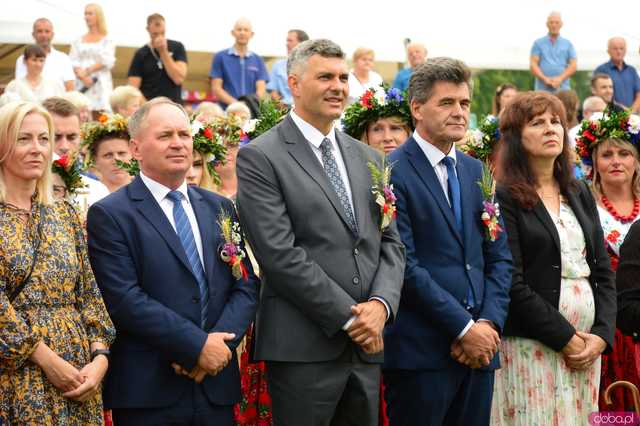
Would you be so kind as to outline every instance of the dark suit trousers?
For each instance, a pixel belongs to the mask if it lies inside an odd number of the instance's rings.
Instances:
[[[390,426],[442,426],[489,426],[494,379],[494,371],[473,370],[461,365],[449,369],[441,370],[384,370],[385,397]]]
[[[183,394],[176,404],[166,407],[144,408],[127,408],[113,409],[113,415],[114,425],[121,426],[203,426],[207,425],[226,426],[234,426],[233,406],[222,406],[211,404],[204,392],[203,386],[193,382],[192,386]]]
[[[324,362],[301,363],[293,362],[267,362],[267,375],[268,387],[272,401],[272,413],[275,426],[377,426],[379,409],[380,365],[363,363],[349,344],[340,359]]]

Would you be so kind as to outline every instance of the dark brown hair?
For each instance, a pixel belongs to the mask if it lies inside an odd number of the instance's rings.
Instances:
[[[529,156],[522,145],[522,132],[526,124],[536,117],[548,111],[559,117],[564,130],[563,143],[563,151],[554,161],[553,175],[559,186],[561,193],[565,195],[576,187],[571,160],[572,156],[568,139],[566,117],[564,106],[558,98],[551,94],[544,92],[524,92],[518,94],[500,116],[501,149],[497,177],[499,182],[506,186],[509,190],[511,195],[522,208],[531,209],[540,201],[536,190],[537,180],[529,164]]]
[[[74,104],[67,100],[61,97],[50,97],[45,100],[42,104],[45,109],[51,114],[58,115],[65,118],[72,116],[80,117],[80,113],[78,109]]]
[[[492,114],[497,117],[501,110],[502,106],[500,102],[500,98],[504,92],[509,89],[514,89],[512,90],[518,91],[517,87],[513,84],[509,83],[505,83],[496,87],[496,91],[493,99],[492,106]]]
[[[40,46],[33,44],[31,45],[27,45],[24,50],[23,57],[25,61],[30,58],[32,57],[39,58],[46,58],[46,53]]]

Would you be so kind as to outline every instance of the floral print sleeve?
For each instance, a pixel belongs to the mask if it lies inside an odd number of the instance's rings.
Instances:
[[[39,335],[29,327],[20,314],[15,311],[9,302],[8,295],[9,292],[5,280],[4,261],[0,259],[0,370],[5,369],[12,370],[20,367],[24,362],[31,355],[40,339]]]
[[[96,282],[88,257],[87,247],[85,234],[82,227],[79,216],[73,206],[67,204],[67,213],[70,215],[68,223],[72,224],[79,266],[79,274],[76,286],[76,308],[80,314],[85,327],[88,338],[90,343],[99,342],[109,347],[115,338],[115,330],[105,306],[99,289]]]

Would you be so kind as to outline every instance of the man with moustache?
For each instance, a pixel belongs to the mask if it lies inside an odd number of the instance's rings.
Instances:
[[[263,275],[261,301],[256,324],[255,358],[266,361],[274,424],[281,426],[320,425],[354,425],[373,426],[378,424],[380,365],[383,359],[382,331],[386,322],[395,320],[404,266],[404,251],[394,222],[381,229],[380,209],[371,190],[372,182],[367,163],[381,169],[383,159],[376,151],[337,130],[334,123],[342,114],[348,95],[348,70],[342,49],[331,41],[319,39],[303,42],[293,49],[288,60],[288,81],[295,107],[282,122],[239,151],[237,163],[238,185],[237,204],[244,228]]]

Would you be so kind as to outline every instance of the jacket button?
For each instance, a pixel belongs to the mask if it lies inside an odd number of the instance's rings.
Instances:
[[[353,252],[355,256],[358,256],[359,255],[359,251],[358,248],[354,248],[354,251]]]
[[[465,267],[467,271],[471,270],[472,268],[470,264],[466,264]]]
[[[193,297],[192,299],[192,303],[196,304],[199,303],[200,303],[200,299],[197,297]]]
[[[354,276],[352,280],[352,281],[354,285],[358,285],[360,281],[359,277],[358,276]]]

